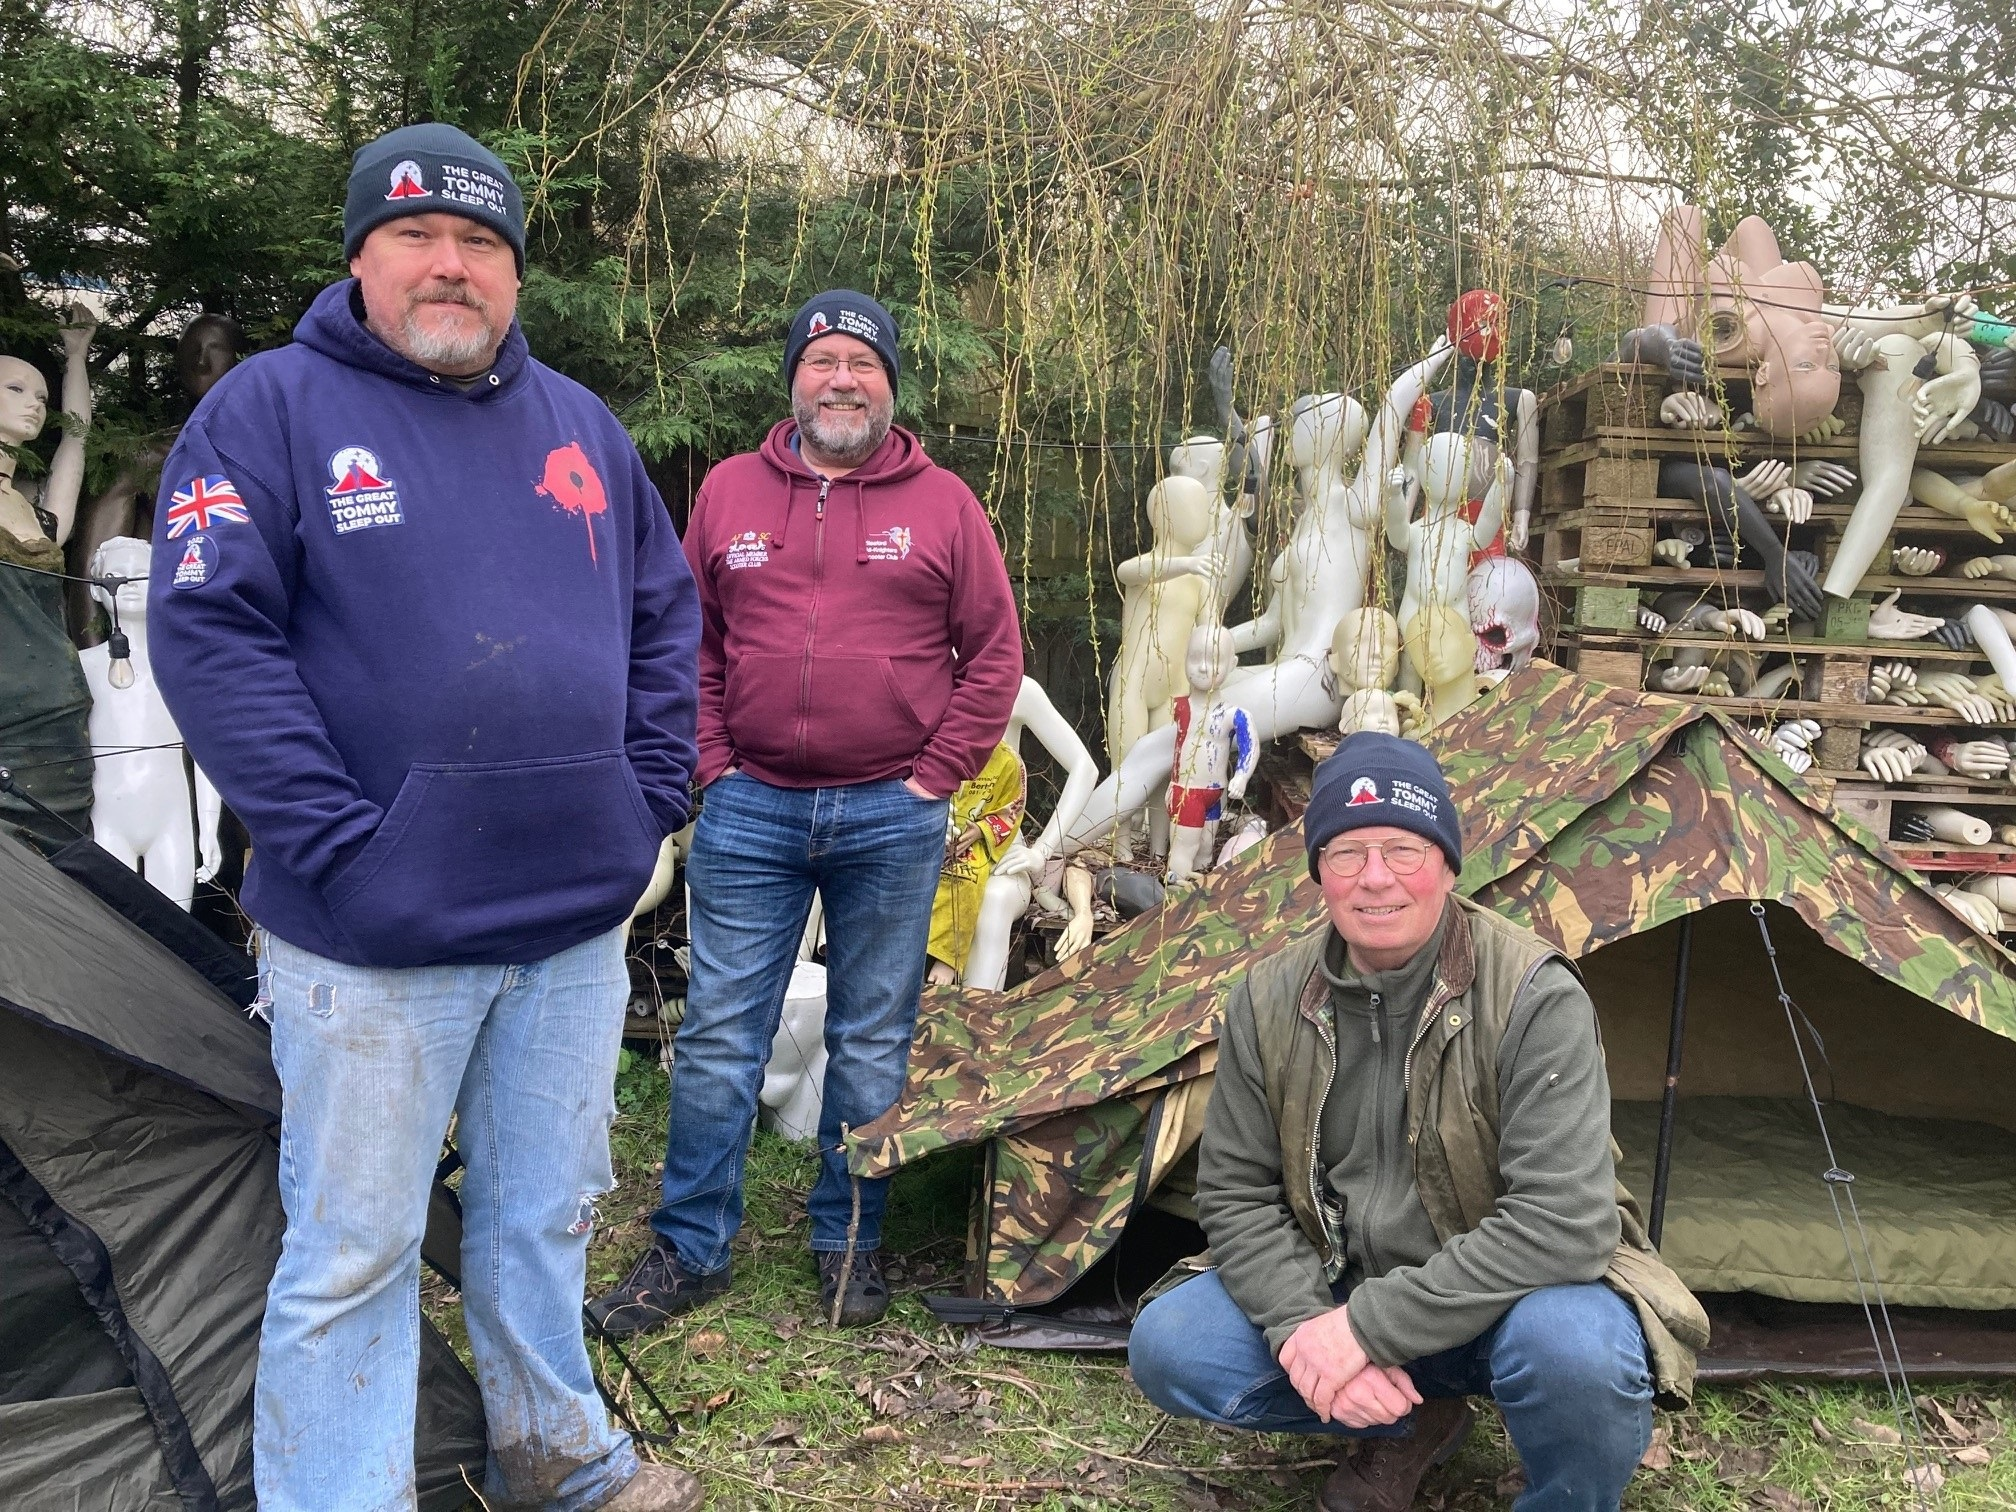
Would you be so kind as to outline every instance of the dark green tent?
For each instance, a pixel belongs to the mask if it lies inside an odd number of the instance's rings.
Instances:
[[[0,1506],[12,1512],[223,1512],[253,1508],[251,1398],[264,1298],[284,1227],[276,1180],[280,1096],[265,1031],[175,956],[24,845],[0,833]],[[482,1477],[486,1445],[475,1383],[437,1332],[423,1327],[417,1467],[423,1509],[458,1508]]]

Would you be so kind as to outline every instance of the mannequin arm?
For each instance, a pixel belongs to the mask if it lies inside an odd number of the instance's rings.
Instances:
[[[1063,895],[1071,911],[1071,918],[1056,943],[1059,964],[1083,951],[1091,942],[1094,923],[1092,904],[1093,894],[1093,879],[1089,870],[1076,865],[1066,866],[1062,881]]]
[[[1478,516],[1472,530],[1472,537],[1475,548],[1481,549],[1490,545],[1497,535],[1503,523],[1507,496],[1512,490],[1514,474],[1513,462],[1501,455],[1492,482],[1480,504]]]
[[[200,866],[195,875],[198,882],[212,882],[222,869],[223,861],[219,837],[222,804],[221,797],[200,766],[193,766]]]
[[[1237,799],[1243,796],[1259,761],[1259,743],[1255,737],[1251,721],[1244,708],[1235,708],[1231,712],[1231,734],[1234,747],[1234,767],[1226,788],[1228,796]]]
[[[1203,556],[1185,555],[1164,555],[1151,551],[1128,559],[1115,568],[1115,577],[1123,587],[1138,587],[1172,580],[1185,575],[1209,576],[1212,571],[1211,559]]]
[[[1920,441],[1934,444],[1949,438],[1964,424],[1979,402],[1981,384],[1979,362],[1970,345],[1956,334],[1948,333],[1931,340],[1931,352],[1939,377],[1926,381],[1913,400],[1913,414],[1919,425]]]
[[[1970,295],[1933,295],[1922,301],[1883,306],[1821,305],[1821,316],[1839,326],[1849,326],[1877,336],[1899,333],[1921,338],[1947,330],[1953,313],[1971,314],[1975,302]]]
[[[1279,641],[1281,633],[1278,595],[1271,596],[1264,614],[1229,629],[1234,654],[1271,647]]]
[[[1055,811],[1030,849],[1038,855],[1038,866],[1058,851],[1063,837],[1080,817],[1099,779],[1097,764],[1075,731],[1035,681],[1025,677],[1021,702],[1027,729],[1066,772],[1066,779]]]
[[[1396,551],[1405,552],[1408,548],[1408,536],[1417,486],[1404,469],[1396,467],[1385,476],[1386,530],[1389,543]]]
[[[1376,486],[1392,469],[1397,459],[1408,418],[1429,384],[1447,362],[1455,349],[1445,334],[1437,340],[1427,357],[1402,372],[1388,391],[1368,437],[1354,487]]]
[[[66,312],[66,323],[61,333],[66,356],[62,395],[63,410],[77,423],[66,427],[40,492],[40,507],[55,517],[55,540],[58,545],[66,543],[74,525],[84,472],[86,435],[92,418],[92,400],[87,363],[88,348],[96,323],[83,305],[71,305]]]
[[[1514,479],[1510,527],[1507,534],[1507,547],[1515,553],[1524,552],[1528,543],[1532,506],[1539,475],[1540,430],[1537,412],[1537,396],[1530,391],[1517,389],[1511,396],[1518,415],[1514,446]]]
[[[1686,384],[1699,384],[1705,381],[1706,358],[1701,343],[1691,338],[1682,336],[1674,325],[1655,323],[1627,331],[1620,340],[1617,352],[1617,361],[1664,367],[1671,379]]]

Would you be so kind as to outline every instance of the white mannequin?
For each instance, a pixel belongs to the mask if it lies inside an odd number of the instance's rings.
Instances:
[[[759,1094],[759,1123],[798,1143],[816,1138],[823,1104],[823,1085],[828,1058],[825,1042],[826,970],[822,964],[801,961],[794,965]]]
[[[1296,729],[1329,727],[1336,719],[1340,703],[1326,665],[1335,627],[1344,614],[1364,603],[1385,479],[1397,455],[1407,414],[1453,350],[1444,336],[1427,358],[1405,370],[1391,385],[1364,449],[1358,472],[1349,484],[1326,474],[1320,492],[1312,493],[1277,566],[1275,600],[1281,630],[1278,659],[1267,665],[1239,669],[1225,687],[1225,696],[1248,712],[1257,744]],[[1078,823],[1067,834],[1067,851],[1102,841],[1120,816],[1135,813],[1166,788],[1175,750],[1173,729],[1163,727],[1138,740],[1093,795]]]
[[[1476,669],[1481,672],[1502,668],[1515,671],[1528,665],[1539,642],[1539,585],[1526,564],[1510,557],[1492,556],[1479,561],[1468,574],[1466,592],[1470,626],[1477,640]]]
[[[1389,692],[1400,671],[1401,637],[1398,622],[1385,609],[1362,607],[1342,616],[1333,637],[1330,666],[1343,699],[1337,723],[1341,735],[1369,729],[1397,736],[1426,722],[1420,700],[1414,694]]]
[[[1993,896],[1976,888],[1978,882],[2000,882],[2002,878],[1977,878],[1960,888],[1947,884],[1936,884],[1933,889],[1953,911],[1979,932],[1992,938],[2001,927],[2001,915]]]
[[[1249,574],[1255,557],[1247,522],[1254,510],[1254,499],[1242,496],[1233,507],[1224,502],[1224,484],[1229,452],[1225,443],[1207,435],[1193,436],[1169,452],[1169,475],[1191,478],[1204,486],[1212,505],[1212,525],[1201,553],[1211,565],[1201,618],[1217,624]],[[1264,470],[1270,422],[1264,416],[1254,422],[1254,445],[1258,452],[1258,463]]]
[[[1020,740],[1025,730],[1065,769],[1066,779],[1055,810],[1034,843],[1018,837],[1001,857],[987,883],[974,936],[962,980],[965,986],[997,991],[1004,988],[1012,927],[1028,908],[1038,878],[1083,809],[1099,778],[1095,761],[1074,730],[1034,679],[1024,676],[1002,742],[1021,756]],[[1059,959],[1072,955],[1089,943],[1092,920],[1088,909],[1081,924],[1076,914],[1058,944]]]
[[[191,824],[191,795],[180,735],[152,675],[146,628],[146,579],[151,551],[148,542],[117,536],[94,553],[90,576],[134,578],[112,594],[94,587],[94,598],[116,609],[117,623],[130,642],[132,685],[122,688],[111,685],[110,643],[86,649],[79,654],[94,699],[88,727],[94,754],[92,826],[95,841],[185,910],[191,906],[195,881],[209,881],[223,864],[218,835],[222,799],[199,767],[195,769],[196,826]]]
[[[1283,593],[1287,574],[1293,569],[1294,543],[1313,507],[1334,493],[1349,490],[1344,468],[1363,443],[1366,423],[1363,408],[1351,397],[1340,392],[1301,396],[1291,408],[1289,426],[1290,459],[1296,473],[1296,517],[1289,543],[1270,564],[1268,598],[1263,614],[1233,629],[1235,649],[1240,652],[1273,647],[1294,636],[1294,618],[1303,596]]]
[[[677,863],[691,850],[694,822],[689,822],[682,830],[664,839],[650,880],[631,913],[631,921],[653,912],[669,894],[674,881]]]
[[[1150,491],[1146,509],[1153,538],[1150,551],[1121,563],[1115,573],[1123,589],[1121,644],[1112,673],[1108,728],[1109,753],[1115,762],[1142,736],[1172,721],[1174,700],[1187,691],[1182,669],[1189,636],[1205,609],[1209,586],[1220,574],[1206,553],[1214,523],[1213,501],[1205,486],[1192,477],[1177,476],[1164,479]]]
[[[1209,862],[1218,820],[1201,812],[1209,794],[1241,799],[1258,761],[1259,752],[1246,711],[1229,702],[1222,691],[1237,663],[1230,632],[1215,626],[1200,626],[1192,635],[1185,661],[1191,688],[1173,770],[1169,807],[1174,819],[1166,878],[1171,881],[1186,880]]]
[[[1419,480],[1423,517],[1409,523],[1409,493],[1404,478],[1391,488],[1388,499],[1388,539],[1393,548],[1406,551],[1409,571],[1397,619],[1406,627],[1425,609],[1464,606],[1467,626],[1467,586],[1471,554],[1494,540],[1502,523],[1504,501],[1510,480],[1510,463],[1501,460],[1498,473],[1484,493],[1482,507],[1474,524],[1460,512],[1470,496],[1471,442],[1459,433],[1439,433],[1422,443]]]

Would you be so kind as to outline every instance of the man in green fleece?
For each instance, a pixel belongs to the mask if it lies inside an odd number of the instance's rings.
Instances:
[[[1707,1325],[1699,1306],[1646,1243],[1632,1200],[1615,1182],[1608,1087],[1593,1007],[1572,965],[1538,938],[1453,893],[1461,863],[1461,827],[1439,767],[1424,747],[1379,733],[1357,733],[1319,767],[1304,824],[1309,861],[1333,927],[1254,965],[1229,1000],[1199,1164],[1196,1202],[1215,1266],[1148,1304],[1136,1322],[1129,1351],[1135,1382],[1167,1412],[1260,1431],[1343,1434],[1369,1440],[1326,1481],[1317,1503],[1326,1512],[1403,1512],[1427,1468],[1454,1453],[1471,1423],[1467,1395],[1497,1400],[1528,1476],[1516,1512],[1613,1510],[1650,1439],[1653,1402],[1684,1403]]]

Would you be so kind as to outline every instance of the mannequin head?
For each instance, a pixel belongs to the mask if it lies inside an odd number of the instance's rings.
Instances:
[[[1289,439],[1291,465],[1300,468],[1334,465],[1340,467],[1360,450],[1365,440],[1367,425],[1364,408],[1349,395],[1333,393],[1300,396],[1290,408]]]
[[[1465,616],[1447,604],[1431,604],[1417,613],[1405,631],[1405,653],[1428,691],[1430,724],[1438,724],[1474,699],[1476,691],[1474,671],[1476,641]]]
[[[1455,432],[1442,432],[1429,437],[1423,445],[1419,464],[1420,480],[1424,502],[1429,510],[1448,509],[1464,502],[1471,463],[1471,447],[1467,437]]]
[[[1720,252],[1707,262],[1706,277],[1710,299],[1708,342],[1720,361],[1754,364],[1751,405],[1759,425],[1774,436],[1802,434],[1832,412],[1840,393],[1840,372],[1832,351],[1832,329],[1820,319],[1825,286],[1811,263],[1786,263],[1769,224],[1754,216],[1741,220]]]
[[[1508,317],[1504,300],[1496,293],[1486,290],[1472,290],[1460,296],[1449,308],[1447,326],[1449,338],[1461,354],[1481,363],[1495,360],[1502,350]]]
[[[1226,683],[1236,668],[1236,656],[1230,631],[1218,626],[1200,626],[1192,632],[1187,645],[1185,664],[1187,680],[1193,694],[1216,691]]]
[[[1179,475],[1166,478],[1152,488],[1147,500],[1148,521],[1155,540],[1187,547],[1202,543],[1210,534],[1212,523],[1212,498],[1204,485],[1193,478]]]
[[[1398,737],[1402,734],[1401,710],[1393,694],[1382,689],[1367,687],[1350,693],[1344,698],[1338,722],[1339,733],[1344,736],[1366,730]]]
[[[147,595],[146,578],[150,570],[151,546],[148,541],[132,537],[122,536],[108,539],[92,554],[87,573],[94,578],[113,577],[142,580],[127,582],[117,590],[117,611],[121,624],[128,627],[145,616]],[[111,607],[114,596],[101,587],[93,586],[90,591],[92,599],[101,605]]]
[[[38,369],[22,359],[0,356],[0,442],[10,446],[18,446],[34,439],[41,433],[47,417],[48,397],[47,383]]]
[[[1401,635],[1398,622],[1390,612],[1377,607],[1364,607],[1347,612],[1339,621],[1333,637],[1331,668],[1339,687],[1348,691],[1383,690],[1390,686],[1399,669]]]
[[[191,320],[178,338],[175,360],[177,375],[185,391],[199,401],[238,360],[244,349],[244,334],[238,323],[227,315],[205,313]]]
[[[1228,452],[1223,442],[1208,435],[1194,435],[1170,451],[1168,461],[1170,474],[1195,479],[1214,497],[1222,494]]]

